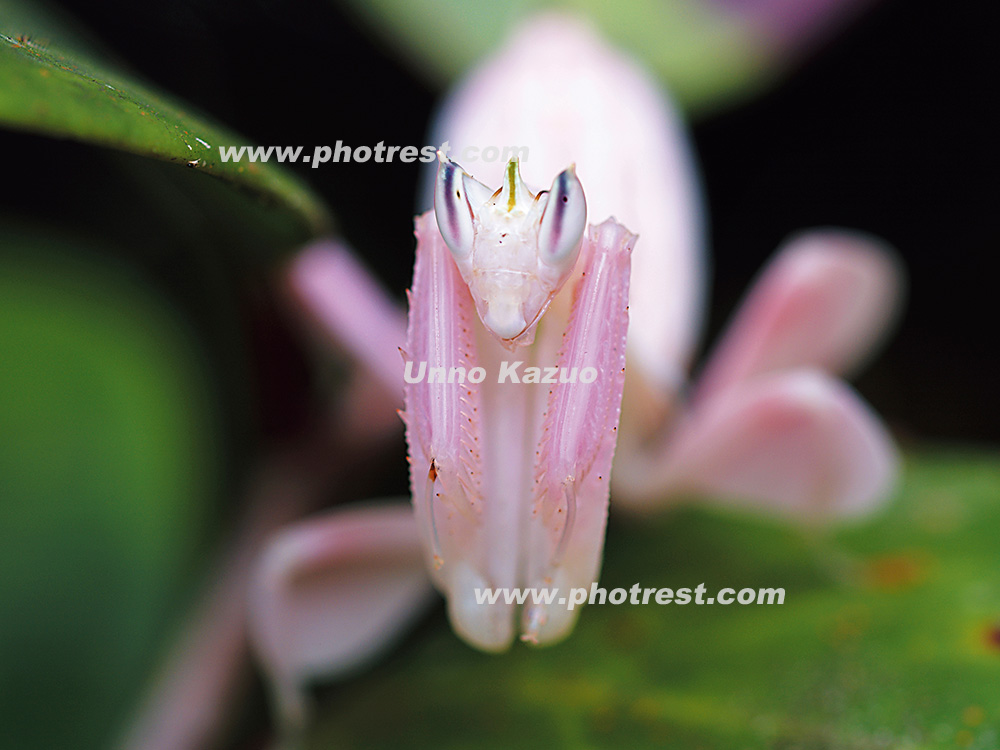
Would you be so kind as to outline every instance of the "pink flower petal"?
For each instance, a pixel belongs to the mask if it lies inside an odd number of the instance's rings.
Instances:
[[[650,380],[658,390],[672,391],[685,380],[690,355],[700,328],[704,290],[702,218],[692,153],[680,119],[657,82],[623,53],[607,44],[589,25],[573,17],[551,13],[532,18],[503,47],[462,82],[443,105],[432,134],[434,144],[450,143],[448,154],[485,185],[500,185],[506,158],[485,159],[487,147],[528,147],[528,155],[520,164],[525,181],[535,188],[546,187],[555,175],[574,163],[587,195],[590,223],[596,225],[612,216],[641,237],[632,261],[629,344],[630,373]],[[431,207],[433,169],[428,167],[424,206]],[[478,148],[476,157],[468,156],[466,147]]]
[[[336,240],[321,240],[301,250],[287,270],[287,279],[293,297],[311,319],[336,346],[343,348],[350,357],[361,363],[391,397],[392,407],[397,408],[400,400],[403,366],[397,351],[405,339],[406,323],[404,313],[355,258],[348,248]]]
[[[855,232],[827,230],[807,233],[792,239],[762,272],[715,351],[698,382],[694,401],[705,400],[733,385],[763,373],[798,367],[817,367],[838,375],[855,369],[884,337],[899,307],[903,274],[891,250],[875,238]]]
[[[303,688],[310,679],[338,674],[359,667],[401,634],[431,599],[432,589],[424,569],[416,522],[409,505],[339,509],[292,526],[276,535],[261,556],[250,599],[250,632],[258,655],[273,680],[279,711],[287,725],[301,725],[308,707]]]
[[[816,370],[799,370],[761,376],[728,389],[701,403],[679,428],[660,462],[637,472],[632,466],[625,477],[616,465],[616,479],[623,490],[621,499],[633,505],[651,507],[689,493],[731,504],[755,505],[767,510],[812,518],[869,511],[892,490],[897,471],[897,454],[894,443],[877,416],[846,384]]]

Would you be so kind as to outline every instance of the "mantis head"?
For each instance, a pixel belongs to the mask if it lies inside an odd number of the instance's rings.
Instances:
[[[571,275],[579,254],[587,217],[587,206],[582,186],[572,166],[557,175],[548,191],[533,194],[521,179],[517,159],[512,159],[506,166],[503,185],[495,192],[475,179],[440,152],[434,203],[438,227],[473,298],[479,316],[486,328],[509,349],[533,343],[537,323],[553,298]]]

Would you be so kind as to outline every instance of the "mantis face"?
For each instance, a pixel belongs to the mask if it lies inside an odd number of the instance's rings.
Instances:
[[[579,254],[587,217],[587,206],[582,186],[572,166],[556,176],[549,191],[533,194],[521,179],[517,160],[513,159],[507,164],[502,187],[493,192],[440,153],[434,201],[438,227],[474,300],[478,315],[485,326],[509,349],[533,343],[537,323],[553,298],[571,275]]]

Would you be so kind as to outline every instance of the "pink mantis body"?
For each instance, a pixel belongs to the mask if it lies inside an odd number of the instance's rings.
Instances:
[[[450,617],[457,631],[471,643],[488,650],[506,649],[514,635],[514,604],[477,604],[475,591],[491,587],[557,587],[567,595],[571,587],[591,585],[599,568],[625,367],[629,263],[634,236],[612,221],[592,228],[583,242],[582,272],[574,284],[568,326],[551,326],[534,316],[532,324],[519,323],[509,330],[512,338],[503,340],[476,320],[475,303],[431,215],[417,219],[418,252],[410,303],[411,314],[405,357],[450,374],[485,365],[483,382],[429,382],[429,378],[406,385],[406,418],[413,499],[432,575],[448,600]],[[521,625],[523,637],[536,643],[565,636],[573,624],[573,611],[557,604],[525,607]],[[582,221],[569,240],[571,255],[581,245]],[[537,233],[529,231],[514,253],[535,242]],[[578,373],[590,367],[596,379],[584,383]],[[529,360],[523,373],[508,360]],[[552,190],[550,205],[560,205],[558,189]],[[520,346],[510,340],[527,338],[533,343]],[[517,232],[505,234],[509,249]]]

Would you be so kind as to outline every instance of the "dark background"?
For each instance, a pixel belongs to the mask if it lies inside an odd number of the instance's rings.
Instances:
[[[831,225],[859,228],[885,238],[899,249],[910,273],[910,298],[902,326],[882,356],[857,383],[902,438],[1000,441],[1000,403],[995,332],[997,279],[988,260],[998,251],[996,169],[996,38],[988,2],[941,4],[900,0],[882,3],[804,63],[780,86],[754,102],[699,120],[693,129],[710,211],[713,262],[711,335],[717,332],[756,271],[784,237],[803,227]],[[440,94],[331,2],[223,2],[185,0],[166,7],[111,0],[62,3],[120,57],[147,78],[263,145],[367,144],[423,144],[432,107]],[[411,225],[419,165],[343,165],[297,169],[332,206],[343,232],[387,284],[399,295],[410,279],[413,243]],[[266,434],[287,430],[308,407],[288,394],[309,380],[290,334],[257,310],[248,338],[263,375],[259,387],[260,427]],[[88,188],[93,173],[64,166],[88,148],[6,134],[11,160],[32,160],[32,171],[52,148],[67,158],[45,166],[48,186],[56,174],[66,197]],[[163,273],[166,287],[197,297],[198,284],[177,282],[196,271],[180,266]],[[42,184],[25,177],[11,201],[25,207]]]

